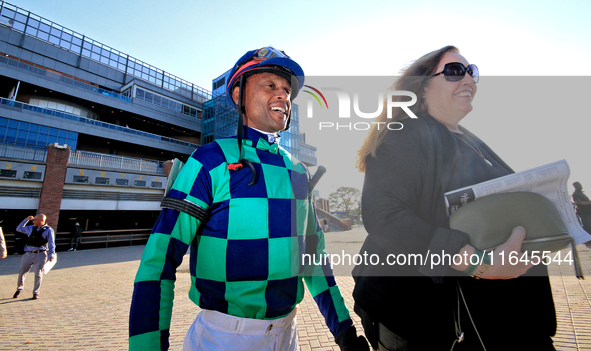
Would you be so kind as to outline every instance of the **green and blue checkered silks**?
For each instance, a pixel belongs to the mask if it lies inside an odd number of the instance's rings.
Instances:
[[[146,246],[136,278],[130,316],[130,350],[167,350],[176,269],[187,250],[191,245],[190,270],[192,282],[189,298],[202,308],[214,310],[234,316],[258,319],[275,319],[288,315],[303,298],[305,282],[324,316],[328,327],[335,336],[353,325],[330,268],[326,265],[305,264],[302,259],[303,253],[321,255],[324,251],[324,237],[315,215],[313,203],[308,193],[309,175],[305,166],[275,144],[269,145],[265,135],[247,127],[243,144],[244,158],[250,161],[256,171],[256,183],[249,186],[253,173],[248,166],[236,172],[228,169],[228,161],[236,160],[238,151],[235,138],[219,139],[196,150],[181,171],[168,196],[187,201],[208,211],[209,219],[204,223],[185,213],[170,209],[163,209]]]

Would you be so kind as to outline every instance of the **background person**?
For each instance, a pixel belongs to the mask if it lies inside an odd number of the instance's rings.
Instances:
[[[420,58],[409,66],[399,78],[392,89],[415,92],[418,102],[409,108],[419,117],[411,120],[400,108],[393,117],[403,122],[404,128],[396,131],[372,129],[359,152],[359,170],[366,171],[362,199],[363,222],[369,234],[360,253],[377,254],[384,263],[389,254],[401,255],[434,253],[457,254],[476,254],[466,233],[450,229],[444,198],[446,192],[509,174],[513,172],[487,145],[458,124],[472,109],[472,102],[477,90],[478,68],[467,61],[454,46],[446,46]],[[479,266],[461,265],[415,265],[357,266],[353,272],[356,282],[354,290],[355,310],[361,317],[368,338],[376,348],[379,341],[390,350],[449,350],[454,344],[454,350],[553,350],[552,336],[556,329],[555,311],[546,266],[522,263],[500,265],[499,251],[520,252],[525,233],[523,227],[516,227],[508,241],[494,251],[494,263]],[[386,121],[385,112],[376,121]]]
[[[70,248],[68,251],[77,251],[79,245],[81,240],[82,234],[82,229],[79,223],[77,221],[74,228],[71,233]]]
[[[574,182],[573,185],[575,190],[572,195],[573,200],[576,205],[576,212],[580,219],[584,229],[591,234],[591,202],[587,195],[582,191],[583,187],[580,182]]]
[[[304,165],[278,146],[279,132],[289,129],[291,102],[303,84],[303,72],[299,65],[282,52],[270,47],[250,51],[239,59],[230,73],[226,91],[229,101],[236,106],[239,114],[238,136],[216,140],[197,149],[183,167],[163,204],[163,209],[146,246],[136,278],[130,316],[130,350],[167,350],[176,269],[191,245],[191,273],[193,284],[188,295],[202,310],[186,334],[183,350],[297,350],[296,306],[304,297],[304,281],[324,316],[326,323],[342,350],[368,350],[367,341],[358,337],[329,266],[314,265],[304,266],[301,260],[304,253],[322,255],[324,248],[324,237],[316,217],[309,189],[310,177]]]
[[[7,257],[7,251],[5,239],[3,233],[2,227],[0,227],[0,258],[3,259]],[[0,223],[2,222],[1,220]]]
[[[17,289],[12,298],[17,298],[24,288],[25,278],[32,266],[35,276],[35,283],[33,293],[33,299],[38,299],[42,280],[43,271],[43,267],[46,263],[49,251],[50,262],[54,260],[56,256],[55,249],[55,235],[53,229],[46,225],[46,215],[42,214],[34,216],[29,216],[20,223],[16,229],[19,232],[27,235],[27,241],[24,250],[25,252],[22,257],[17,284]],[[34,221],[32,226],[25,226],[30,221]]]

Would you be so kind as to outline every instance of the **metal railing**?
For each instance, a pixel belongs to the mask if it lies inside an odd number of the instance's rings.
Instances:
[[[0,1],[0,24],[22,33],[78,55],[95,61],[103,65],[120,71],[156,85],[197,102],[202,103],[211,99],[211,92],[183,79],[108,46],[42,17],[4,1]]]
[[[0,104],[31,111],[42,113],[79,122],[87,124],[110,129],[141,136],[176,144],[187,146],[198,149],[199,145],[175,139],[138,130],[120,126],[71,114],[59,111],[49,109],[41,108],[40,107],[16,101],[3,98],[0,98]]]
[[[7,144],[0,144],[0,157],[25,160],[45,162],[47,156],[47,152],[46,148],[38,148]]]
[[[156,161],[118,156],[103,154],[77,150],[77,151],[71,153],[69,159],[69,165],[75,165],[120,170],[146,172],[164,174],[164,163],[160,161]]]
[[[5,63],[5,64],[37,74],[45,76],[52,79],[55,79],[68,84],[85,89],[104,95],[119,99],[128,102],[132,102],[132,99],[117,93],[110,91],[70,78],[64,76],[56,73],[21,62],[4,56],[0,56],[0,63]]]

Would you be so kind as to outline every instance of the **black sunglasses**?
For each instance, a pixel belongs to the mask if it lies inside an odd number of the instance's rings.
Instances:
[[[477,66],[473,64],[466,66],[459,62],[446,63],[442,71],[431,76],[437,76],[443,74],[447,81],[456,82],[462,80],[467,72],[473,79],[476,84],[479,80],[479,71]]]

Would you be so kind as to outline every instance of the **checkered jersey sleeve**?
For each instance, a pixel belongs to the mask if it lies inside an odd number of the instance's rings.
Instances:
[[[184,211],[168,208],[163,208],[146,245],[135,280],[130,314],[129,333],[129,350],[167,350],[169,346],[169,331],[171,319],[174,294],[174,285],[176,278],[176,271],[193,240],[202,221]],[[211,177],[206,168],[198,159],[199,149],[189,159],[180,172],[167,196],[175,201],[181,200],[193,208],[197,207],[204,211],[208,209],[211,203]]]
[[[306,268],[307,272],[304,277],[305,282],[309,290],[325,319],[327,325],[331,332],[335,337],[353,325],[350,315],[336,282],[329,261],[325,260],[317,260],[318,264],[312,263]],[[315,258],[325,257],[325,245],[324,234],[318,221],[315,211],[315,207],[311,198],[309,204],[308,219],[306,235],[306,253]]]

